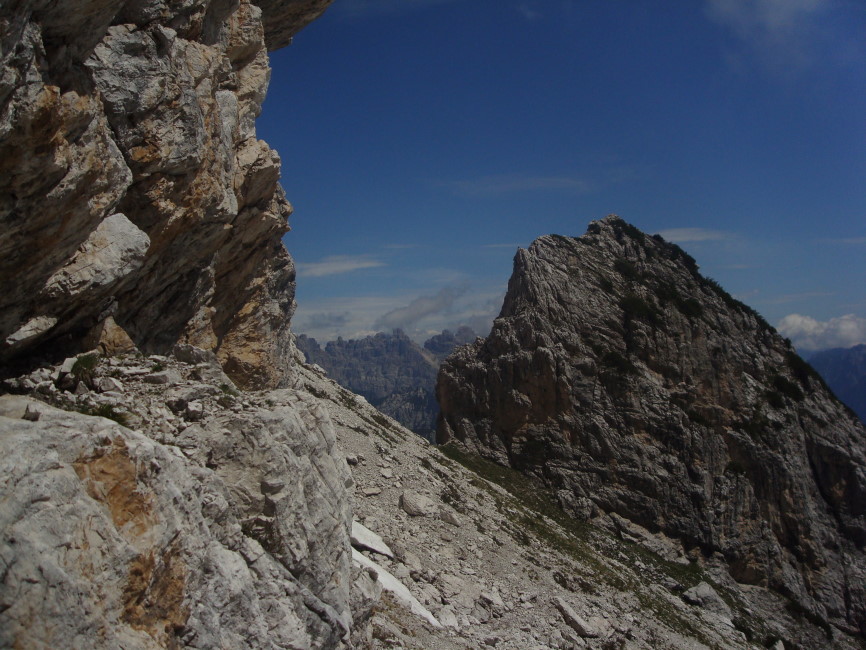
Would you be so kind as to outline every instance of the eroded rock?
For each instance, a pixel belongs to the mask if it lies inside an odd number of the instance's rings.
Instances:
[[[331,0],[242,1],[192,0],[177,6],[165,2],[125,3],[118,0],[94,0],[77,4],[74,11],[29,0],[4,7],[3,50],[0,73],[0,273],[0,360],[21,359],[50,345],[74,352],[99,346],[107,353],[136,347],[149,353],[167,353],[179,340],[214,351],[236,383],[250,387],[272,387],[290,382],[291,343],[288,326],[293,307],[294,266],[281,242],[291,208],[278,184],[280,157],[256,137],[254,123],[264,99],[269,76],[267,49],[286,45],[294,33],[324,10]]]
[[[866,632],[866,556],[863,551],[866,532],[866,430],[828,391],[819,377],[756,312],[728,295],[716,283],[701,276],[693,259],[679,247],[643,233],[615,216],[591,224],[583,237],[544,236],[517,254],[504,304],[488,338],[458,349],[441,367],[437,388],[441,409],[439,442],[455,441],[495,462],[513,467],[543,480],[575,518],[608,512],[681,543],[696,556],[720,553],[731,576],[739,582],[768,585],[796,598],[805,609],[848,631]],[[610,519],[621,538],[644,544],[651,536]]]

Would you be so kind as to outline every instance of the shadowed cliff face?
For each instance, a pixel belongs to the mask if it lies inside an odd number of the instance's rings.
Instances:
[[[265,1],[261,8],[247,1],[191,0],[181,3],[104,0],[50,4],[23,0],[5,4],[0,29],[0,262],[0,358],[7,362],[55,347],[67,352],[95,346],[116,323],[144,351],[165,352],[180,340],[216,351],[229,374],[243,387],[276,386],[286,381],[290,343],[288,325],[293,308],[294,266],[281,241],[291,209],[279,185],[279,155],[256,137],[254,123],[264,98],[269,76],[266,42],[275,48],[289,42],[292,34],[321,13],[329,2],[323,0]]]
[[[866,631],[866,436],[863,426],[827,391],[818,376],[760,316],[699,274],[693,259],[676,246],[644,234],[615,216],[591,224],[583,238],[541,237],[527,250],[519,250],[502,311],[487,339],[457,350],[441,368],[436,392],[440,403],[439,442],[457,439],[480,454],[538,476],[556,489],[563,505],[575,516],[586,517],[601,508],[677,538],[707,555],[721,553],[737,581],[771,586],[844,629]]]

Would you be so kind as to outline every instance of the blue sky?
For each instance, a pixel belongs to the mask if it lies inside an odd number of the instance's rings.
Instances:
[[[272,54],[272,80],[257,132],[283,157],[282,182],[295,209],[286,243],[299,268],[294,330],[327,340],[401,327],[419,340],[446,327],[470,324],[483,334],[500,307],[515,250],[543,234],[581,235],[590,221],[614,212],[649,233],[659,232],[691,253],[709,276],[756,309],[804,349],[866,342],[866,4],[850,0],[337,0],[326,13],[297,36],[291,46]]]

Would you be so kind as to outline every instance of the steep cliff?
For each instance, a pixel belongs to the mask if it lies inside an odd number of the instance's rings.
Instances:
[[[336,446],[333,425],[313,395],[287,388],[242,396],[234,387],[284,387],[297,364],[288,328],[294,296],[294,266],[281,242],[290,208],[279,186],[279,157],[255,136],[254,124],[269,78],[266,43],[277,47],[326,7],[328,0],[277,0],[257,6],[244,0],[123,1],[91,0],[73,3],[14,0],[0,5],[0,370],[0,403],[0,473],[0,645],[7,647],[168,648],[179,647],[354,648],[378,595],[374,573],[352,564],[350,474]],[[56,364],[63,354],[96,348],[106,354],[82,353]]]
[[[242,386],[276,386],[286,381],[290,343],[288,328],[294,297],[294,266],[281,242],[291,209],[278,183],[280,162],[276,152],[255,137],[255,122],[270,78],[266,44],[279,47],[330,3],[326,0],[266,0],[258,6],[245,0],[187,0],[183,2],[104,0],[66,3],[14,0],[0,11],[0,215],[0,360],[5,364],[52,351],[75,351],[130,338],[143,351],[164,353],[180,340],[215,351],[229,374]]]
[[[502,311],[486,340],[458,349],[442,366],[436,389],[441,408],[438,433],[440,443],[456,439],[482,455],[537,476],[555,489],[563,506],[578,518],[609,512],[676,538],[708,559],[720,553],[736,581],[769,586],[790,597],[812,615],[850,631],[866,631],[866,430],[826,389],[818,376],[757,313],[729,296],[715,282],[701,276],[693,259],[678,247],[645,234],[614,216],[592,223],[583,237],[544,236],[517,254]]]

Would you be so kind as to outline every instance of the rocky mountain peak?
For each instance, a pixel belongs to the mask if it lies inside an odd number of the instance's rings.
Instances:
[[[693,258],[659,236],[649,236],[617,216],[592,222],[582,237],[543,236],[517,254],[503,307],[487,338],[458,349],[441,368],[436,389],[441,409],[438,427],[439,442],[457,441],[486,457],[539,477],[557,493],[562,506],[579,519],[609,512],[681,540],[685,547],[706,558],[721,556],[735,580],[777,588],[809,611],[849,630],[866,630],[866,554],[866,430],[831,394],[818,376],[757,312],[730,296],[714,281],[701,275]]]

